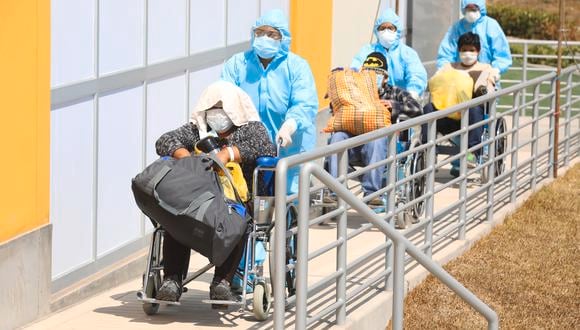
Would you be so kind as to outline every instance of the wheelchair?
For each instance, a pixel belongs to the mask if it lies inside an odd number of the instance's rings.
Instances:
[[[495,136],[497,137],[494,144],[494,155],[496,159],[494,169],[494,177],[501,175],[505,170],[505,159],[501,157],[505,152],[507,145],[507,135],[503,135],[506,131],[506,124],[505,119],[502,117],[495,120]],[[477,165],[480,166],[486,163],[492,158],[490,152],[490,128],[489,121],[483,125],[483,130],[481,138],[481,153],[477,160]],[[438,144],[436,147],[436,153],[438,154],[452,156],[458,154],[460,151],[460,147],[458,141],[452,138],[448,140],[443,144]],[[480,181],[483,185],[488,182],[490,177],[488,166],[482,166],[480,172]],[[489,110],[490,104],[485,103],[483,106],[484,111],[483,116],[483,120],[489,119]]]
[[[426,150],[418,150],[407,155],[406,157],[398,158],[395,163],[396,171],[396,182],[400,182],[406,178],[422,171],[426,168]],[[395,207],[400,208],[407,203],[421,197],[424,194],[427,176],[423,175],[401,184],[396,185],[395,198]],[[395,134],[396,141],[397,155],[410,150],[417,150],[421,145],[421,127],[417,126]],[[412,207],[405,208],[402,212],[395,213],[394,217],[395,227],[399,229],[404,229],[411,224],[417,223],[424,212],[425,206],[424,200],[416,202]],[[406,118],[399,118],[398,121],[402,121]]]
[[[274,177],[278,157],[259,157],[257,161],[257,166],[253,174],[253,195],[248,208],[253,216],[251,222],[247,224],[250,228],[245,248],[242,271],[237,270],[236,275],[243,279],[241,288],[242,292],[237,301],[202,300],[203,303],[211,304],[215,308],[227,309],[231,305],[239,308],[240,313],[248,309],[249,305],[247,295],[249,287],[252,292],[252,310],[255,317],[259,322],[268,318],[271,308],[272,296],[270,278],[264,277],[264,264],[256,264],[255,255],[256,244],[265,244],[270,266],[269,272],[272,276],[273,251],[268,247],[273,239],[273,230],[275,223],[274,216]],[[142,303],[142,308],[145,314],[152,315],[157,313],[161,304],[172,305],[180,305],[179,302],[164,301],[155,299],[157,292],[161,286],[162,278],[161,273],[164,269],[161,251],[165,231],[154,219],[150,219],[155,228],[153,232],[143,279],[143,285],[141,290],[137,292],[137,297]],[[295,294],[295,275],[294,266],[296,259],[297,235],[293,234],[286,237],[286,282],[287,296],[289,297]],[[183,293],[187,292],[186,285],[211,269],[213,265],[209,263],[193,273],[183,274]],[[285,205],[287,215],[285,220],[289,229],[297,226],[297,210],[294,204]]]
[[[406,178],[422,171],[426,168],[426,161],[425,150],[418,150],[398,159],[394,162],[396,177],[396,182],[402,181]],[[424,194],[426,182],[426,177],[423,175],[396,186],[395,197],[395,208],[400,208],[407,203],[420,197]],[[420,130],[421,126],[398,132],[394,136],[396,142],[397,154],[416,149],[421,145]],[[405,229],[409,224],[417,223],[424,212],[424,201],[420,201],[396,214],[394,218],[395,227],[399,229]],[[328,198],[324,198],[330,193],[326,188],[320,192],[320,197],[312,201],[313,205],[322,207],[322,213],[326,213],[336,207],[336,203]],[[386,212],[387,206],[387,199],[385,194],[381,198],[384,205],[368,205],[376,213]],[[364,167],[364,164],[355,160],[349,160],[349,173],[355,171],[357,167]],[[353,185],[349,185],[349,189],[354,190],[358,193],[358,182]],[[388,174],[388,165],[383,176],[385,185]],[[407,119],[405,115],[400,115],[397,122]],[[328,163],[326,167],[328,170]]]

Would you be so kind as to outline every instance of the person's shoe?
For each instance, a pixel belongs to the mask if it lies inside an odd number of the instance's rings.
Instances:
[[[380,195],[368,201],[368,205],[375,206],[384,206],[384,202]]]
[[[467,167],[470,168],[474,168],[478,166],[478,160],[476,155],[472,153],[468,153],[466,158],[467,162]]]
[[[210,300],[219,300],[232,301],[236,301],[236,297],[234,295],[231,290],[230,285],[224,278],[218,282],[213,280],[210,286]]]
[[[452,167],[450,171],[450,175],[454,177],[455,178],[459,177],[460,173],[460,172],[459,168],[455,167]]]
[[[167,276],[162,283],[162,284],[156,295],[155,299],[159,300],[176,302],[179,300],[182,293],[182,285],[178,275],[174,275],[170,276]]]
[[[325,194],[323,198],[323,203],[329,203],[327,204],[337,203],[337,196],[333,194]]]

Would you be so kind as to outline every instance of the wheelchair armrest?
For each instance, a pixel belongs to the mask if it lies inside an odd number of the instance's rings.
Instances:
[[[279,159],[278,157],[266,156],[262,156],[258,158],[257,157],[256,163],[258,167],[271,168],[277,167],[276,166]]]

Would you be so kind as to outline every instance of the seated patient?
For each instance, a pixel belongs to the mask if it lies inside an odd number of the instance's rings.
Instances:
[[[200,139],[200,135],[207,135],[208,130],[228,142],[216,156],[225,164],[232,161],[240,164],[246,182],[252,182],[253,171],[256,166],[256,158],[263,156],[276,156],[276,150],[250,98],[243,90],[229,82],[220,81],[210,85],[202,94],[190,118],[190,122],[175,130],[163,134],[156,142],[156,151],[158,155],[179,158],[188,157],[193,152],[195,145]],[[190,249],[182,245],[165,232],[163,247],[164,273],[164,280],[156,296],[158,300],[176,301],[180,298],[182,291],[182,279],[187,273],[190,255]],[[233,300],[230,286],[231,282],[242,255],[247,237],[245,235],[222,265],[215,268],[215,272],[210,288],[210,300]]]
[[[392,108],[391,113],[391,121],[395,122],[400,115],[404,115],[409,118],[418,116],[422,114],[422,110],[420,105],[413,97],[410,93],[402,89],[388,84],[388,75],[387,62],[383,54],[379,52],[373,52],[367,56],[361,70],[374,70],[377,74],[380,98],[383,104]],[[361,162],[365,166],[385,159],[387,155],[387,139],[379,139],[349,150],[349,160],[352,162]],[[374,193],[383,187],[383,181],[384,165],[365,173],[362,177],[362,187],[364,196]],[[352,135],[343,131],[332,133],[329,143],[335,143],[352,137]],[[336,178],[338,174],[337,155],[332,155],[329,159],[329,172]],[[383,205],[383,202],[379,196],[369,201],[369,205]]]
[[[470,92],[473,97],[477,97],[494,91],[496,85],[494,70],[491,65],[478,62],[477,58],[481,48],[479,35],[468,32],[460,36],[458,41],[459,55],[462,62],[452,63],[448,63],[437,72],[434,77],[438,74],[446,70],[458,70],[469,75],[473,82],[473,88]],[[446,135],[458,130],[460,127],[459,117],[455,118],[442,118],[437,121],[437,131]],[[470,129],[468,133],[468,148],[480,144],[483,131],[483,126]],[[482,104],[469,109],[469,124],[471,125],[484,119],[484,108]],[[436,95],[432,90],[431,79],[429,87],[432,94],[432,103],[427,104],[422,111],[426,114],[437,110],[442,110],[437,107]],[[475,166],[480,153],[479,149],[467,156],[469,166]],[[459,174],[459,161],[452,162],[452,168],[450,174],[456,178]],[[427,130],[425,124],[422,130],[424,143],[427,139]]]

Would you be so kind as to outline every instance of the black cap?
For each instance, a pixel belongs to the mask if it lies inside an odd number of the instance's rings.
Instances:
[[[387,62],[385,57],[382,53],[378,52],[374,52],[370,54],[369,54],[365,60],[362,66],[363,70],[364,69],[383,70],[385,73],[388,72]]]

